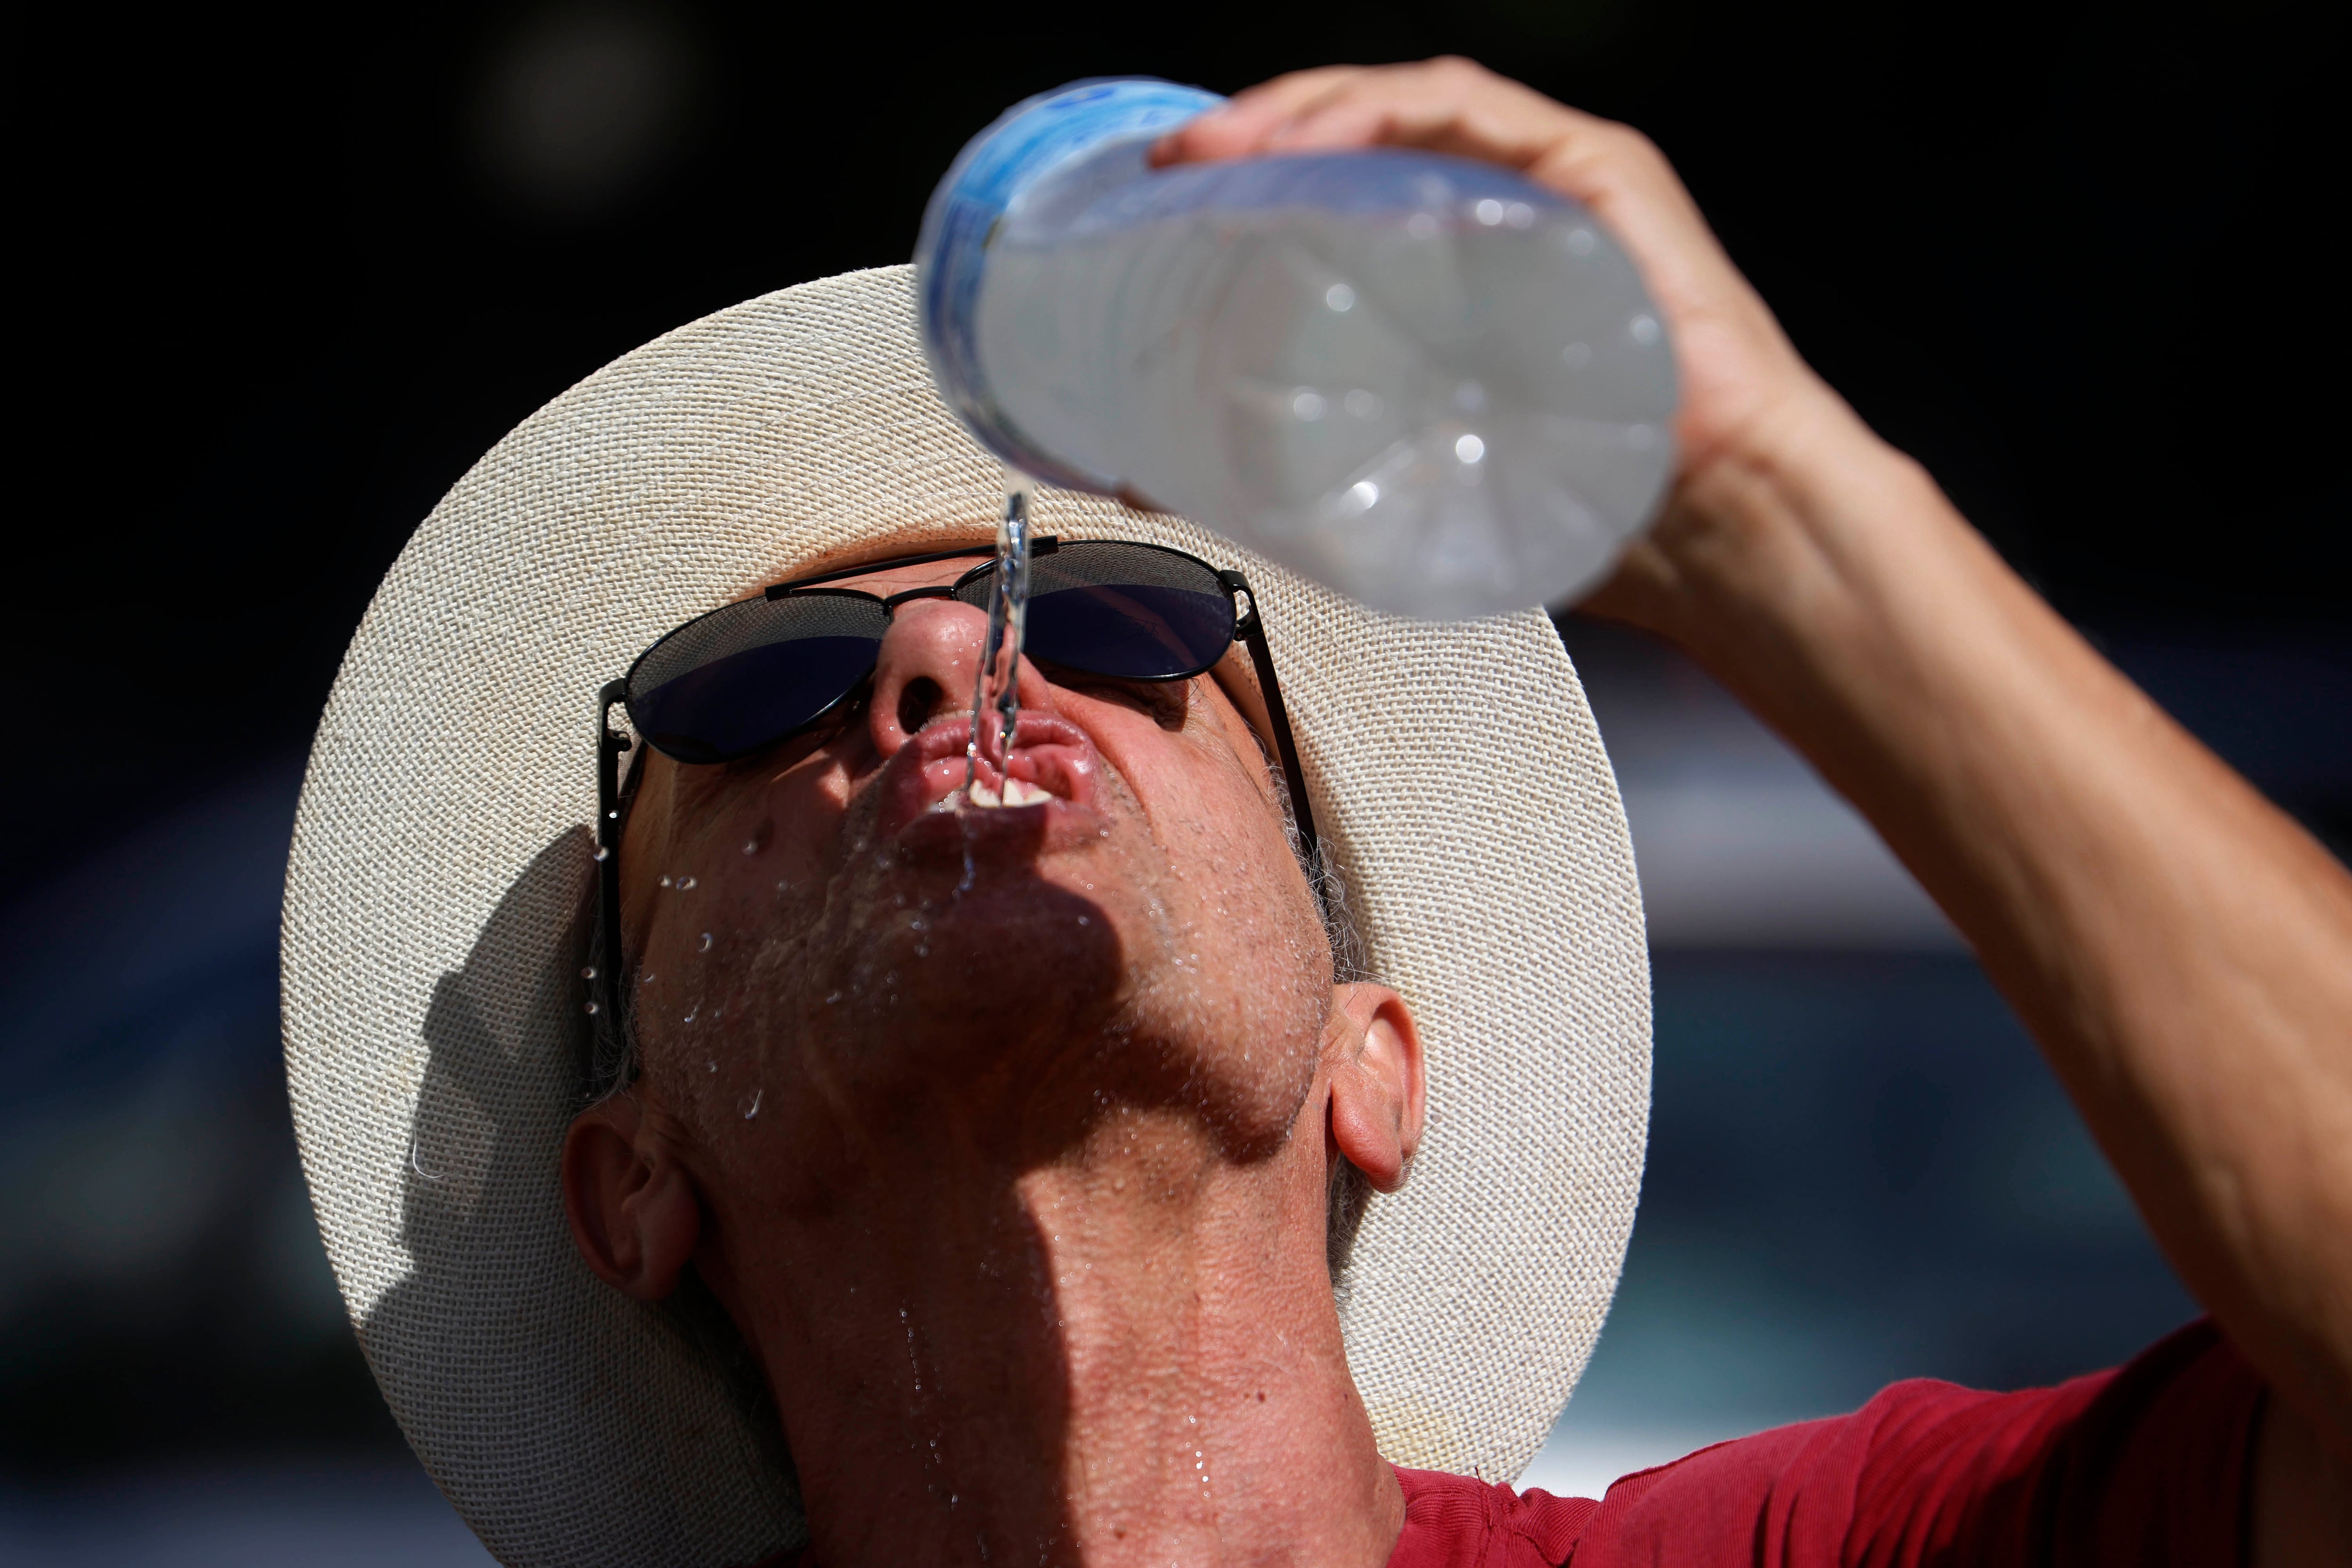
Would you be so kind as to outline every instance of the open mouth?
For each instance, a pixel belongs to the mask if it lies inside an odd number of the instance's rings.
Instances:
[[[1024,711],[1017,723],[1012,749],[1002,772],[982,762],[973,768],[970,789],[966,789],[968,720],[935,724],[910,740],[886,767],[881,829],[885,837],[900,837],[928,818],[984,817],[1006,822],[1033,818],[1096,817],[1101,759],[1088,736],[1070,721],[1049,714]]]

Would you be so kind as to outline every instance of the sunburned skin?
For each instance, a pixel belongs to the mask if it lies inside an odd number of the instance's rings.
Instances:
[[[623,842],[623,921],[644,1067],[636,1089],[583,1116],[565,1149],[566,1192],[583,1256],[619,1288],[658,1300],[692,1260],[768,1369],[824,1560],[905,1561],[905,1541],[958,1539],[992,1561],[1213,1561],[1234,1532],[1322,1539],[1328,1561],[1381,1561],[1402,1509],[1348,1373],[1323,1256],[1328,1188],[1339,1160],[1393,1187],[1419,1134],[1420,1047],[1402,1000],[1379,985],[1336,985],[1321,917],[1285,835],[1278,789],[1244,708],[1263,714],[1241,658],[1193,680],[1153,686],[1020,668],[1021,722],[997,806],[962,805],[969,699],[986,619],[968,605],[925,598],[898,606],[866,700],[820,730],[736,764],[692,767],[649,756]],[[956,578],[971,563],[950,562],[846,583],[883,595]]]

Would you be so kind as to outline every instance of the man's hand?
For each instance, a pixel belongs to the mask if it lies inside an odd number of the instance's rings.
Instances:
[[[1665,157],[1638,131],[1561,105],[1464,58],[1442,58],[1424,63],[1375,68],[1335,67],[1293,73],[1253,88],[1165,137],[1153,151],[1159,164],[1266,153],[1386,146],[1416,148],[1503,164],[1591,208],[1628,249],[1670,325],[1685,398],[1675,428],[1686,474],[1740,447],[1769,445],[1772,428],[1819,406],[1827,391],[1798,356],[1760,298],[1733,266]]]

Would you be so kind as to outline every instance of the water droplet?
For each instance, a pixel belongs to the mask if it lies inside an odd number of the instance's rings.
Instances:
[[[593,853],[593,859],[600,863],[609,859],[612,851],[607,847],[599,845]]]
[[[584,1004],[584,1012],[588,1015],[593,1016],[599,1012],[599,1005],[593,1000]]]
[[[586,966],[581,972],[581,978],[585,981],[593,981],[597,978],[598,971],[593,966]]]
[[[1580,341],[1566,343],[1561,352],[1561,358],[1570,368],[1580,368],[1589,363],[1591,358],[1591,350],[1589,344]]]
[[[825,1000],[828,1005],[837,1005],[842,999],[844,994],[838,990],[829,994]]]
[[[1485,451],[1485,444],[1479,436],[1470,433],[1465,433],[1456,439],[1454,448],[1457,459],[1465,464],[1474,464],[1482,460]]]
[[[1351,309],[1356,300],[1356,293],[1350,286],[1344,282],[1335,282],[1325,291],[1325,303],[1334,312],[1343,313]]]
[[[715,1059],[707,1060],[706,1066],[708,1072],[714,1074],[718,1071]]]
[[[710,950],[713,941],[712,933],[706,931],[701,934],[698,951],[707,952]]]
[[[1076,917],[1076,922],[1081,928],[1090,925],[1090,916],[1081,914]]]
[[[1491,197],[1481,199],[1475,203],[1473,211],[1475,217],[1482,226],[1494,226],[1504,222],[1505,211],[1504,203]]]
[[[691,876],[681,878],[677,885],[679,890],[689,890],[697,886],[697,879]]]
[[[1633,317],[1627,326],[1629,333],[1636,342],[1647,345],[1656,342],[1660,335],[1660,325],[1654,317],[1644,314]]]
[[[742,847],[742,853],[748,857],[758,852],[760,847],[758,839],[746,840]]]
[[[742,1108],[742,1116],[746,1121],[754,1119],[758,1113],[764,1092],[763,1089],[755,1091],[748,1104]]]
[[[1327,401],[1320,394],[1310,388],[1300,388],[1294,393],[1290,405],[1294,416],[1306,422],[1318,422],[1328,410]]]
[[[1505,223],[1513,228],[1525,230],[1534,223],[1536,214],[1533,207],[1525,202],[1514,201],[1505,205],[1502,216]]]
[[[684,1016],[680,1021],[684,1024],[691,1024],[695,1022],[698,1013],[698,1005],[696,1009]]]

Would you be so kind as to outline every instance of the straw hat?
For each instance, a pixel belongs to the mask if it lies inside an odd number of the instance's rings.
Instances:
[[[804,1539],[796,1489],[775,1433],[677,1316],[605,1288],[574,1254],[558,1187],[557,1155],[576,1097],[596,691],[663,631],[828,552],[988,537],[1001,500],[1002,474],[937,400],[916,341],[910,268],[817,280],[717,312],[622,357],[533,414],[465,475],[420,528],[382,584],[348,651],[313,746],[289,871],[281,952],[288,1077],[302,1157],[329,1253],[373,1374],[429,1473],[506,1563],[740,1565]],[[1048,490],[1037,513],[1040,532],[1160,541],[1247,572],[1264,607],[1318,817],[1375,974],[1406,995],[1425,1035],[1430,1086],[1426,1138],[1404,1190],[1371,1200],[1339,1289],[1348,1352],[1384,1454],[1398,1463],[1509,1479],[1533,1455],[1591,1352],[1619,1273],[1637,1198],[1648,1116],[1650,1011],[1642,910],[1626,825],[1606,755],[1568,658],[1540,613],[1436,626],[1370,614],[1183,521]]]

